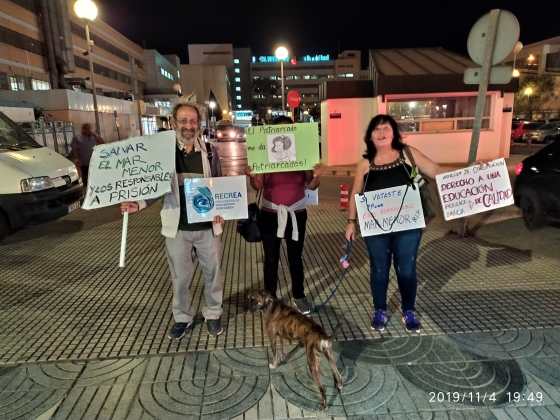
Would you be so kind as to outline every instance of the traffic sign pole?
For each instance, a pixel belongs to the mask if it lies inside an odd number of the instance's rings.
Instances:
[[[475,110],[475,116],[468,159],[468,167],[476,160],[483,115],[486,102],[486,97],[492,64],[492,59],[494,51],[498,23],[501,10],[497,9],[493,9],[490,13],[489,25],[486,34],[486,43],[485,47],[484,60],[481,71],[481,76]]]
[[[292,117],[295,118],[295,109],[300,105],[301,101],[301,97],[300,93],[296,90],[292,89],[293,90],[288,91],[287,98],[288,105],[289,105],[292,112]]]
[[[496,83],[508,83],[511,78],[507,74],[508,70],[501,67],[492,67],[504,60],[507,56],[514,49],[519,37],[519,23],[514,15],[509,12],[498,9],[493,9],[477,21],[470,31],[467,43],[467,49],[472,60],[483,67],[479,68],[473,68],[465,70],[464,79],[465,84],[479,83],[479,86],[468,158],[468,167],[476,161],[483,118],[489,81],[493,78]],[[462,237],[468,233],[468,223],[466,218],[459,229]]]

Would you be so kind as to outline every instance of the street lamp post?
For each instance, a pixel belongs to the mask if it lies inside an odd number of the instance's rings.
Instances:
[[[91,0],[77,0],[74,4],[74,11],[77,17],[84,20],[87,46],[87,53],[89,61],[89,68],[92,91],[94,110],[96,132],[100,136],[100,126],[98,108],[94,76],[94,72],[92,54],[92,43],[90,36],[88,21],[93,21],[97,18],[98,10],[96,4]]]
[[[532,121],[533,117],[532,97],[534,92],[532,87],[531,86],[527,86],[524,90],[523,92],[524,94],[528,99],[529,116],[529,120]],[[531,136],[529,136],[527,142],[528,140],[528,145],[530,151],[532,147],[532,143]]]
[[[275,51],[275,57],[280,61],[281,79],[281,91],[282,107],[282,111],[285,111],[285,101],[284,74],[283,63],[287,58],[289,54],[287,48],[283,46],[279,46]]]
[[[513,51],[514,55],[513,62],[513,66],[512,77],[517,78],[521,77],[520,76],[520,72],[516,67],[516,61],[518,53],[522,50],[523,46],[523,44],[519,41],[518,40],[514,47]]]
[[[216,105],[215,101],[210,101],[209,103],[209,107],[211,111],[211,122],[213,122],[214,118],[214,110],[216,106]]]
[[[531,121],[533,116],[532,102],[531,98],[532,98],[534,91],[533,93],[533,89],[531,86],[527,86],[524,90],[523,92],[526,97],[528,98],[529,118]]]

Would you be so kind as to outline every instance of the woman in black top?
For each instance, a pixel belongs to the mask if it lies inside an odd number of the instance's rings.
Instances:
[[[422,326],[416,316],[415,305],[417,284],[416,269],[416,258],[422,232],[421,228],[366,237],[364,238],[370,258],[370,278],[374,307],[371,327],[381,332],[385,329],[389,318],[387,311],[387,293],[391,261],[393,259],[402,301],[402,320],[407,330],[418,332]],[[441,167],[416,149],[404,144],[395,120],[390,115],[378,115],[370,121],[364,139],[367,149],[363,159],[357,163],[351,197],[357,193],[388,188],[411,183],[412,168],[406,161],[404,152],[406,147],[413,157],[422,174],[431,178],[442,171]],[[346,231],[346,240],[355,239],[356,207],[355,202],[352,197],[349,201],[349,213]]]

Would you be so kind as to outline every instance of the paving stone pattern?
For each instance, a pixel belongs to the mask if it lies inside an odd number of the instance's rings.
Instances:
[[[224,315],[225,333],[217,339],[208,336],[201,318],[191,335],[178,344],[167,340],[166,333],[171,324],[170,310],[171,294],[169,275],[159,228],[158,208],[151,208],[131,218],[126,269],[118,268],[120,220],[104,223],[66,234],[62,225],[57,236],[47,235],[26,240],[25,231],[0,246],[2,287],[0,291],[0,362],[5,363],[93,359],[228,348],[241,348],[267,345],[260,315],[247,312],[245,298],[249,289],[261,287],[263,257],[260,244],[248,244],[236,233],[234,223],[228,223],[224,232],[222,261],[225,278]],[[537,258],[526,252],[485,243],[475,238],[459,239],[436,229],[428,229],[424,236],[418,262],[419,283],[418,310],[423,319],[423,335],[430,335],[538,327],[558,326],[557,303],[560,299],[560,261],[549,258]],[[372,305],[369,284],[369,262],[362,240],[354,245],[350,268],[334,299],[314,317],[328,331],[336,330],[336,340],[355,340],[380,337],[369,328]],[[323,301],[343,272],[337,261],[343,251],[344,216],[332,206],[311,209],[304,258],[308,296],[315,302]],[[390,309],[393,315],[385,336],[394,337],[405,336],[398,314],[400,300],[393,273],[390,289]],[[281,295],[291,300],[289,273],[283,251],[280,270]],[[200,309],[202,293],[199,269],[192,287],[195,303]],[[89,214],[81,211],[76,217],[88,218]],[[76,222],[64,219],[60,225]]]
[[[346,383],[341,393],[336,390],[326,362],[322,362],[322,381],[327,389],[329,409],[318,412],[318,392],[309,375],[303,350],[292,346],[288,363],[270,371],[268,341],[264,335],[261,316],[246,310],[246,292],[262,284],[262,252],[260,244],[247,244],[236,234],[234,223],[228,223],[224,231],[222,264],[226,280],[224,308],[225,333],[217,338],[209,337],[202,321],[179,343],[166,339],[170,318],[171,290],[159,226],[158,208],[151,208],[130,219],[127,268],[118,269],[120,219],[108,210],[91,213],[80,211],[51,224],[17,233],[0,245],[0,419],[81,419],[85,418],[146,419],[283,419],[287,418],[476,419],[560,418],[560,335],[558,309],[560,301],[560,260],[473,239],[459,239],[436,226],[426,230],[418,259],[419,287],[418,309],[424,325],[421,335],[406,334],[398,318],[399,297],[393,273],[389,292],[392,317],[387,331],[382,335],[369,329],[372,305],[369,287],[369,261],[362,241],[355,243],[350,268],[333,301],[313,317],[330,332],[335,331],[337,363]],[[305,252],[306,290],[315,303],[325,299],[342,272],[338,260],[343,250],[342,230],[346,219],[333,204],[310,210]],[[290,301],[289,275],[283,250],[280,271],[281,295]],[[196,304],[200,309],[202,293],[199,269],[192,286]]]

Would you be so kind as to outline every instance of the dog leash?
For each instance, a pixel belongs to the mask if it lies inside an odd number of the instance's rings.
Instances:
[[[348,241],[347,239],[345,249],[345,253],[339,260],[341,265],[344,270],[342,274],[336,283],[335,286],[328,297],[323,302],[318,305],[314,305],[312,312],[317,312],[321,309],[327,305],[327,304],[334,296],[338,288],[344,279],[350,265],[349,261],[352,252],[352,248],[353,240]]]

